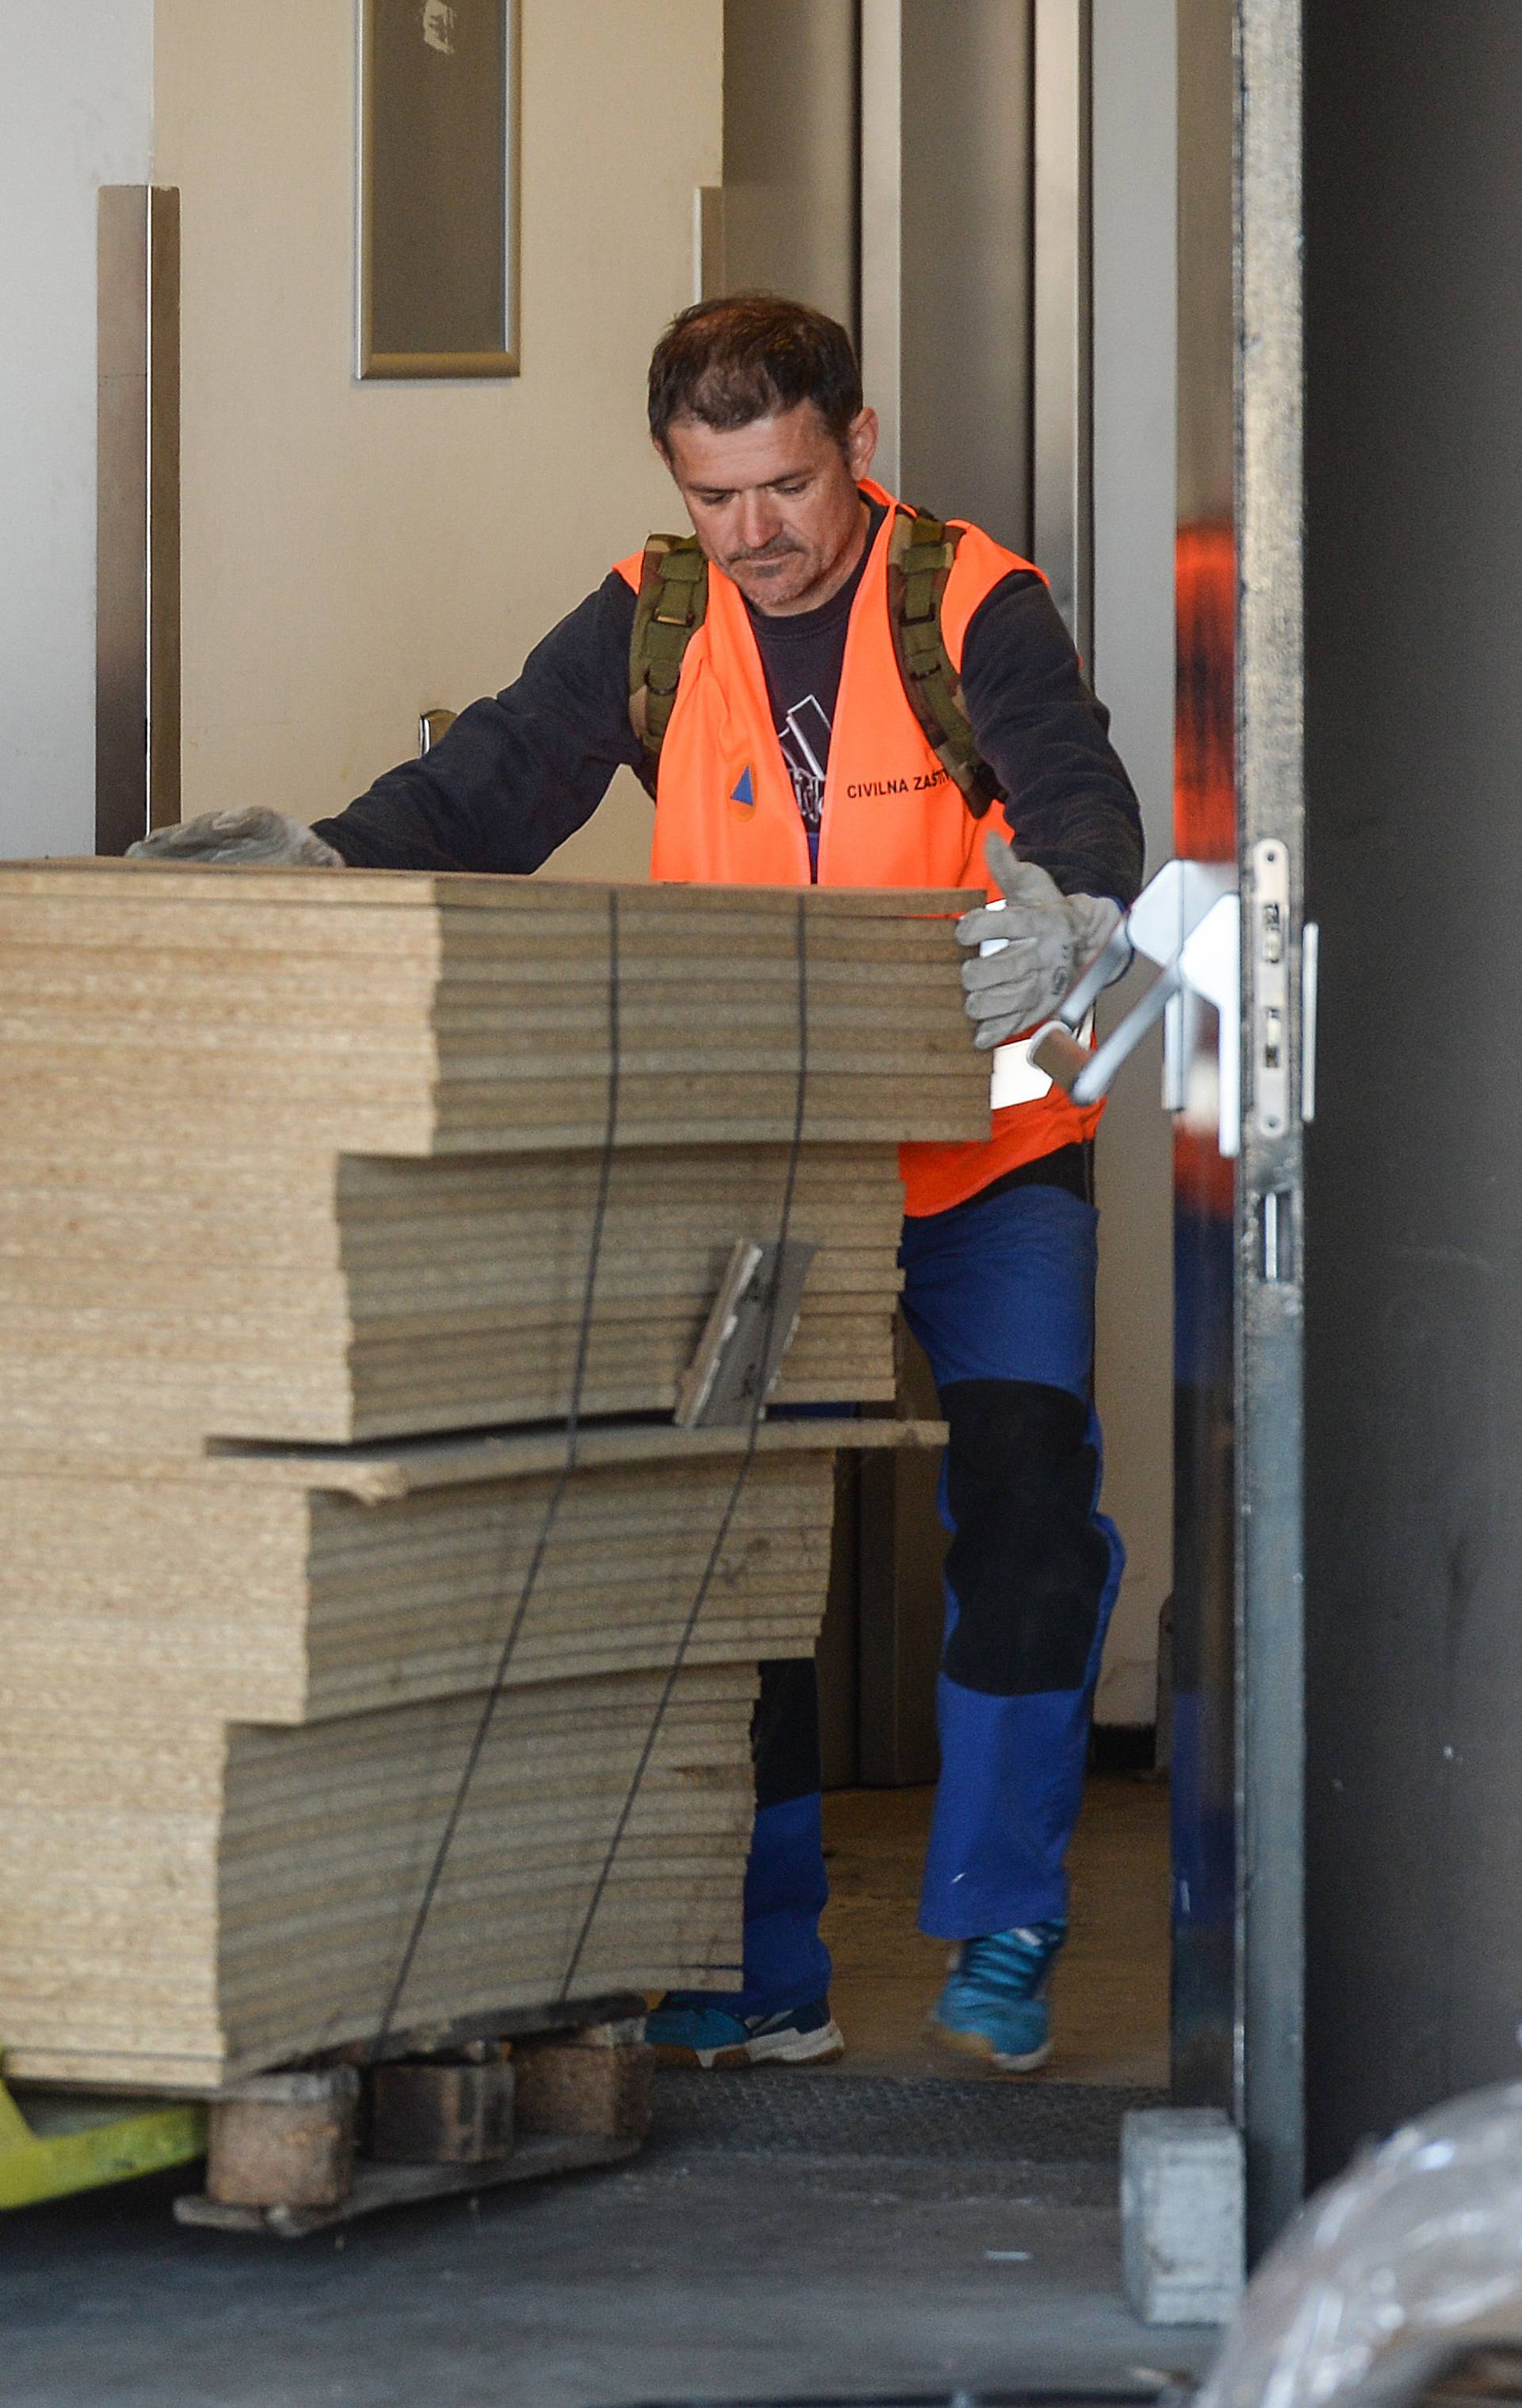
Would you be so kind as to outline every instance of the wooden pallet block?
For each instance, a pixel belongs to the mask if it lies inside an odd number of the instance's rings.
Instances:
[[[210,2107],[207,2190],[175,2201],[176,2220],[190,2226],[295,2239],[385,2208],[620,2163],[638,2151],[651,2124],[653,2052],[642,2042],[643,2000],[615,1997],[606,2001],[519,2014],[505,2063],[495,2041],[406,2064],[394,2057],[361,2072],[352,2066],[265,2077],[228,2088]],[[486,2114],[461,2114],[460,2097],[469,2087],[491,2097]],[[510,2145],[498,2155],[480,2148],[481,2140],[510,2130]],[[607,2006],[620,2011],[612,2019],[593,2019]]]

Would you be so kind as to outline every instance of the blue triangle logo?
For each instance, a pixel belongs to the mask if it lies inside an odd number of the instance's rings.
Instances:
[[[751,766],[747,765],[735,787],[731,791],[729,798],[748,809],[754,807],[754,796]]]

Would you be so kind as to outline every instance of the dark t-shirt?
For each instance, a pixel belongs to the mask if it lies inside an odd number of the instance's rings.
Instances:
[[[848,623],[873,541],[886,513],[875,503],[860,561],[840,592],[816,610],[790,616],[773,616],[745,604],[761,659],[780,747],[790,776],[809,842],[811,872],[817,877],[819,841],[832,725],[843,664]]]
[[[357,866],[529,874],[591,817],[620,765],[629,766],[651,790],[653,777],[628,719],[628,670],[636,595],[616,570],[532,651],[514,684],[468,707],[428,755],[388,771],[343,812],[316,825],[345,860]],[[964,644],[960,683],[974,738],[1007,797],[1004,812],[1020,855],[1046,869],[1061,891],[1110,896],[1127,908],[1139,891],[1143,858],[1139,810],[1124,768],[1108,739],[1108,713],[1093,695],[1046,586],[1031,570],[1013,570],[994,587],[971,616]],[[788,620],[752,611],[781,741],[806,821],[816,824],[854,586],[817,611]]]

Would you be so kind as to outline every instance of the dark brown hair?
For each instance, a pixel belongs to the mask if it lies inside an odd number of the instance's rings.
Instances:
[[[843,446],[851,424],[863,407],[860,373],[850,337],[843,326],[806,305],[766,294],[749,294],[696,304],[672,320],[654,350],[649,374],[649,422],[652,435],[664,450],[672,422],[687,416],[717,430],[730,430],[811,400],[836,441]]]

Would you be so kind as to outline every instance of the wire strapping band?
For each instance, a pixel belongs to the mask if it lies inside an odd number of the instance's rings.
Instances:
[[[581,1410],[590,1347],[594,1302],[615,1149],[621,1065],[618,896],[615,890],[609,894],[609,1067],[605,1126],[567,1424],[565,1454],[544,1515],[448,1817],[427,1875],[375,2043],[379,2049],[390,2039],[415,1958],[489,1733],[578,1454]]]
[[[764,1381],[758,1381],[752,1400],[745,1444],[727,1499],[672,1659],[560,1988],[559,1998],[563,2002],[569,1994],[655,1747],[658,1737],[754,1462],[766,1399]],[[779,1294],[781,1266],[790,1229],[804,1127],[809,1060],[808,1029],[807,923],[804,896],[798,896],[796,938],[798,1048],[794,1124],[780,1220],[776,1260],[768,1297],[760,1360],[763,1366],[770,1361]]]

